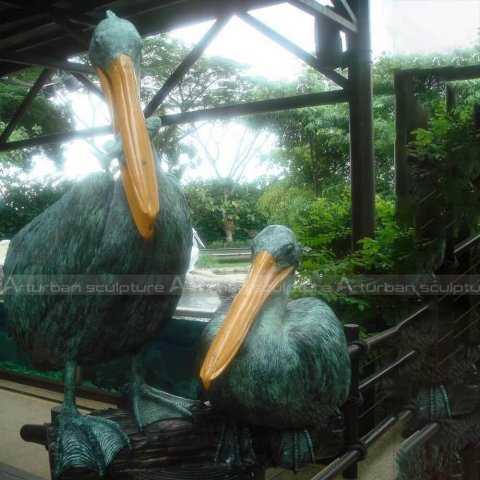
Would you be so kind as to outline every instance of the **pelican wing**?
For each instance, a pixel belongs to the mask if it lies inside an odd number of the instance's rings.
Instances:
[[[347,399],[350,386],[350,361],[348,353],[348,347],[342,325],[328,305],[316,298],[304,298],[290,302],[287,308],[286,315],[289,327],[288,336],[294,347],[300,360],[304,364],[306,374],[304,378],[308,390],[316,397],[321,398],[335,406],[342,404]]]
[[[60,305],[70,297],[49,294],[66,284],[75,276],[86,272],[96,256],[107,218],[113,194],[114,182],[104,173],[96,173],[77,183],[59,200],[48,208],[14,236],[10,244],[4,268],[4,298],[13,334],[22,347],[30,351],[33,347],[33,340],[49,335],[53,337],[56,333],[48,318],[58,315]],[[45,332],[48,327],[51,331]]]

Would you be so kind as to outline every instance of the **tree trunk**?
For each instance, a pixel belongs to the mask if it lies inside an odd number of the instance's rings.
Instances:
[[[131,442],[131,451],[125,448],[119,452],[109,467],[103,480],[188,480],[234,480],[263,479],[265,469],[270,466],[272,444],[278,448],[279,432],[257,428],[249,428],[257,461],[255,465],[232,467],[215,463],[213,458],[225,423],[225,416],[205,404],[200,403],[192,409],[195,420],[185,419],[167,420],[149,425],[140,433],[128,408],[111,409],[91,413],[117,422],[129,437]],[[330,420],[327,426],[310,429],[319,458],[329,458],[337,455],[343,444],[343,423],[336,417]],[[21,434],[24,440],[45,445],[50,453],[50,461],[52,466],[52,453],[55,448],[55,438],[53,438],[51,424],[44,425],[26,425],[22,427]],[[96,473],[84,469],[72,468],[63,473],[60,480],[101,480]],[[122,399],[121,404],[126,405],[127,399]],[[322,438],[322,449],[317,448]]]
[[[227,211],[224,209],[222,213],[223,215],[223,220],[225,233],[226,243],[232,243],[233,241],[233,228],[234,226],[232,221],[229,217]],[[224,194],[224,204],[226,205],[228,200],[229,194],[227,191],[226,185],[223,186]]]
[[[226,220],[225,223],[225,231],[226,243],[232,243],[233,241],[233,227],[232,223],[228,220]]]

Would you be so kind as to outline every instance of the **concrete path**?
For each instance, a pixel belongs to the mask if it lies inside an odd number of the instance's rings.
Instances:
[[[40,445],[25,442],[21,438],[19,433],[21,428],[24,424],[41,424],[50,422],[51,414],[51,408],[61,403],[63,395],[59,393],[47,391],[37,388],[20,385],[4,380],[0,380],[0,462],[31,473],[45,479],[50,479],[50,471],[47,451]],[[105,403],[80,399],[78,403],[84,413],[97,408],[107,408],[113,406]],[[26,393],[18,393],[19,388]]]

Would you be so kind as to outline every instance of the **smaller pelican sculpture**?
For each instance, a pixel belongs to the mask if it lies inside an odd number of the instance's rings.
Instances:
[[[274,225],[266,228],[256,236],[252,243],[252,266],[243,286],[231,304],[221,306],[205,330],[201,340],[202,349],[207,352],[200,373],[202,383],[213,406],[227,413],[229,417],[246,424],[281,431],[281,440],[274,457],[276,464],[297,471],[299,467],[314,460],[313,445],[308,428],[322,423],[348,398],[350,383],[350,363],[346,339],[341,324],[331,309],[321,299],[305,298],[289,301],[288,292],[293,283],[295,270],[299,262],[300,250],[293,232],[284,226]],[[235,424],[233,428],[226,428],[217,452],[217,461],[235,464],[251,460],[251,445]]]

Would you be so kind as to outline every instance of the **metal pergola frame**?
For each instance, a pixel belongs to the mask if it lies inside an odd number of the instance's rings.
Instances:
[[[235,15],[338,85],[337,90],[278,98],[161,116],[163,126],[174,125],[289,109],[348,102],[350,118],[350,148],[352,204],[352,248],[357,248],[359,239],[375,236],[375,199],[372,88],[372,70],[370,36],[370,0],[333,0],[334,7],[325,7],[314,0],[290,0],[289,3],[314,17],[317,52],[313,56],[247,12],[251,9],[283,3],[279,1],[257,0],[222,2],[218,0],[182,0],[158,1],[144,0],[134,6],[121,1],[105,2],[85,1],[73,10],[75,15],[51,2],[40,2],[32,11],[20,6],[18,11],[8,11],[0,23],[0,32],[10,22],[22,22],[28,10],[31,21],[44,16],[72,41],[64,49],[64,58],[47,57],[42,42],[34,46],[35,53],[29,53],[28,47],[4,49],[0,40],[0,77],[28,66],[40,66],[44,67],[36,81],[0,136],[0,152],[49,144],[110,133],[109,126],[48,135],[25,140],[9,142],[9,137],[18,125],[37,94],[47,82],[54,68],[70,72],[88,89],[101,96],[101,90],[86,76],[94,73],[92,68],[86,65],[68,61],[69,56],[87,49],[89,34],[97,22],[91,19],[110,7],[119,15],[128,19],[137,26],[136,18],[141,25],[138,29],[143,36],[168,30],[186,24],[214,18],[215,22],[153,97],[144,111],[146,117],[152,115],[231,18]],[[341,51],[340,31],[345,32],[348,47],[346,52]],[[14,44],[19,35],[15,28],[9,43]],[[348,77],[338,72],[347,69]],[[8,3],[0,0],[0,5]]]

